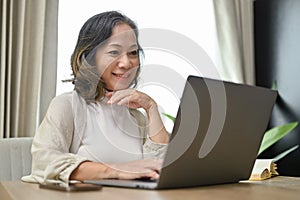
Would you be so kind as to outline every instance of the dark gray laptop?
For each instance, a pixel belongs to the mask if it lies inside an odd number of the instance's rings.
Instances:
[[[170,141],[165,155],[163,167],[160,174],[160,178],[156,181],[128,180],[87,180],[84,182],[111,186],[153,189],[179,188],[188,187],[232,183],[236,183],[242,180],[247,180],[250,176],[264,133],[266,130],[277,95],[276,91],[266,88],[228,82],[195,76],[189,76],[187,79],[176,118]]]

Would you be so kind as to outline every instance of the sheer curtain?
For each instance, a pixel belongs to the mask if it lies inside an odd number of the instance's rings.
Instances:
[[[224,72],[224,78],[235,82],[251,84],[251,85],[255,84],[254,53],[254,48],[253,7],[253,0],[214,0],[214,5],[218,39],[221,61]]]
[[[1,0],[0,11],[0,19],[1,23],[0,36],[0,59],[1,57],[0,69],[0,137],[10,137],[33,136],[37,127],[45,113],[49,103],[53,96],[55,96],[56,80],[57,38],[58,0]]]

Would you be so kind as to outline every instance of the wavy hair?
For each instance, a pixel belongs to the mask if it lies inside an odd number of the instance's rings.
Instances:
[[[130,26],[133,30],[135,34],[139,51],[141,53],[144,53],[138,41],[138,32],[137,25],[129,18],[123,14],[119,12],[115,11],[108,11],[95,15],[87,20],[80,30],[77,42],[73,53],[71,57],[71,65],[74,78],[72,83],[75,85],[75,89],[88,103],[98,101],[104,98],[105,92],[105,83],[101,79],[100,75],[95,66],[95,54],[98,47],[102,44],[111,36],[114,27],[120,24],[126,24]],[[139,75],[140,71],[140,61],[138,69],[135,78],[129,87],[135,87],[137,84],[137,79]],[[138,58],[140,59],[140,53]]]

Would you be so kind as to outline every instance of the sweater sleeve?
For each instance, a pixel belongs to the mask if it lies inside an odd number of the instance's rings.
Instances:
[[[162,144],[153,142],[150,138],[148,132],[148,121],[146,116],[139,111],[137,110],[131,109],[133,110],[130,110],[132,115],[134,116],[137,121],[141,137],[143,153],[143,158],[163,158],[167,147],[167,144]]]
[[[60,96],[55,97],[51,102],[45,117],[38,129],[34,137],[31,150],[32,156],[32,168],[31,175],[22,178],[23,181],[30,182],[43,182],[46,180],[54,180],[68,182],[70,176],[74,169],[76,169],[78,165],[87,159],[78,155],[71,153],[70,152],[73,137],[74,127],[74,123],[72,111],[72,98],[68,93]]]
[[[143,146],[143,157],[146,158],[164,158],[165,153],[167,148],[167,144],[162,144],[153,142],[149,137],[147,137],[145,142]]]

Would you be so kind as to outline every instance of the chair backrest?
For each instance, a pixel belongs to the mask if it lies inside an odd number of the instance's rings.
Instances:
[[[31,163],[32,159],[31,155],[31,151],[32,139],[34,138],[28,137],[23,137],[19,138],[10,138],[0,139],[0,180],[17,180],[21,178],[22,176],[30,174],[31,170]]]

